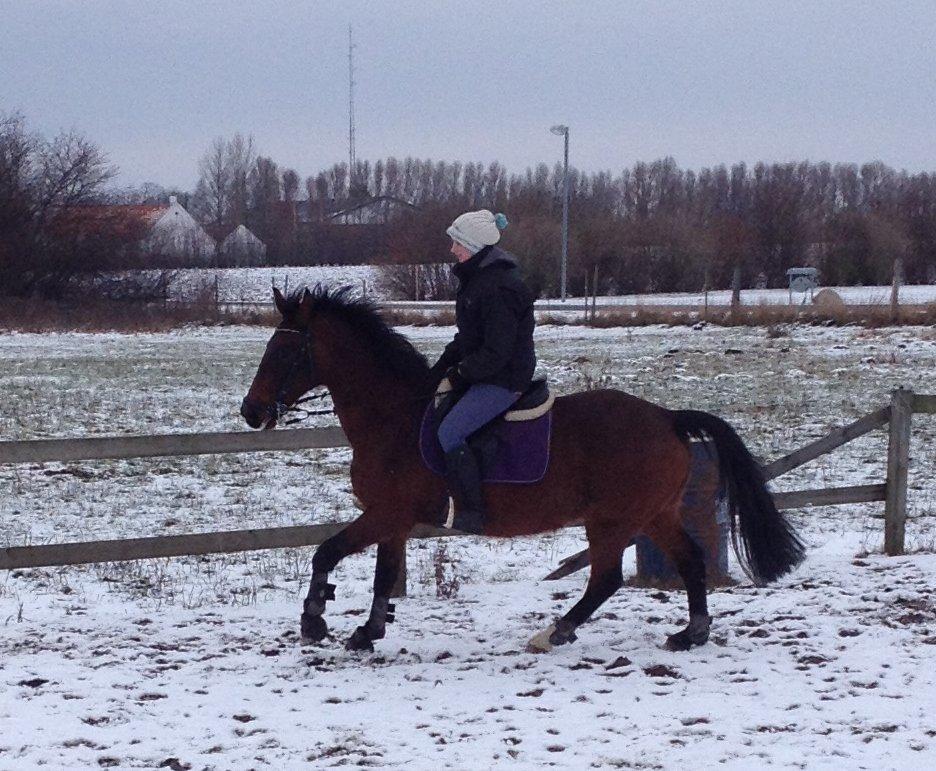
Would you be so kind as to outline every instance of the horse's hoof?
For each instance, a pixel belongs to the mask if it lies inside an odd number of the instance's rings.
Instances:
[[[350,651],[357,651],[374,652],[374,647],[373,642],[368,636],[363,627],[358,627],[351,636],[345,643],[345,648]]]
[[[327,636],[328,632],[327,622],[320,616],[311,616],[306,614],[302,614],[300,622],[300,635],[302,643],[314,643],[319,642]]]
[[[527,646],[527,652],[542,653],[550,652],[555,646],[567,644],[576,641],[577,637],[572,626],[565,623],[560,618],[557,622],[533,637],[529,642]]]
[[[668,650],[675,651],[685,651],[694,646],[704,645],[708,640],[711,622],[711,617],[706,615],[690,616],[690,621],[686,628],[674,634],[668,636],[665,645]]]
[[[551,652],[553,648],[553,644],[550,640],[551,635],[555,632],[556,626],[553,624],[546,629],[535,635],[528,641],[526,648],[527,652],[534,653],[546,653]]]
[[[671,651],[686,651],[690,649],[693,644],[686,629],[681,631],[667,636],[665,648]]]

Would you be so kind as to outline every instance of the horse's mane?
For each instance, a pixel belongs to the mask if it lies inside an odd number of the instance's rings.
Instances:
[[[285,299],[284,316],[288,317],[298,313],[307,291],[306,308],[310,317],[319,313],[325,313],[344,322],[367,344],[373,356],[373,361],[382,369],[410,383],[423,385],[427,379],[429,368],[425,358],[403,335],[397,332],[382,318],[376,305],[373,301],[354,294],[352,286],[343,286],[333,289],[321,284],[317,284],[308,291],[304,288],[291,293]]]

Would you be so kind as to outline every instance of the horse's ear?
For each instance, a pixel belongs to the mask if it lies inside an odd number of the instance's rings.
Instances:
[[[302,297],[300,301],[300,307],[307,308],[312,298],[312,294],[310,290],[306,287],[303,292]]]
[[[274,287],[273,292],[274,302],[277,309],[281,314],[285,316],[286,303],[286,299],[282,293],[278,288]]]

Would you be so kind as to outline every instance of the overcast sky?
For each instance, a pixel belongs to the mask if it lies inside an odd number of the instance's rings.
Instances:
[[[572,164],[587,170],[618,170],[637,161],[671,155],[685,168],[746,160],[880,161],[913,171],[936,170],[936,2],[796,2],[740,0],[733,2],[319,2],[221,2],[106,0],[61,1],[0,0],[0,110],[21,110],[33,127],[47,134],[75,127],[97,142],[120,168],[123,185],[152,181],[169,186],[194,187],[198,159],[215,136],[253,134],[261,151],[306,176],[347,157],[347,27],[353,23],[356,41],[358,158],[414,156],[453,160],[500,160],[512,171],[560,157],[562,140],[547,133],[550,125],[564,121],[572,127]]]

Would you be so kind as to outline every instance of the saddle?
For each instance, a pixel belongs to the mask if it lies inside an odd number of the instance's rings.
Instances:
[[[554,396],[550,392],[545,379],[536,379],[509,410],[468,437],[467,444],[478,457],[483,482],[528,484],[540,481],[545,475],[548,466]],[[444,455],[437,439],[438,426],[462,395],[464,391],[455,391],[447,379],[443,379],[438,388],[434,399],[427,408],[420,431],[420,449],[425,464],[435,473],[444,476],[445,466]]]
[[[496,419],[511,422],[521,422],[538,418],[544,415],[552,408],[555,396],[549,390],[547,381],[544,377],[532,381],[527,389],[501,417]],[[438,387],[435,396],[436,415],[439,422],[444,418],[464,392],[455,390],[448,378],[443,378]]]

